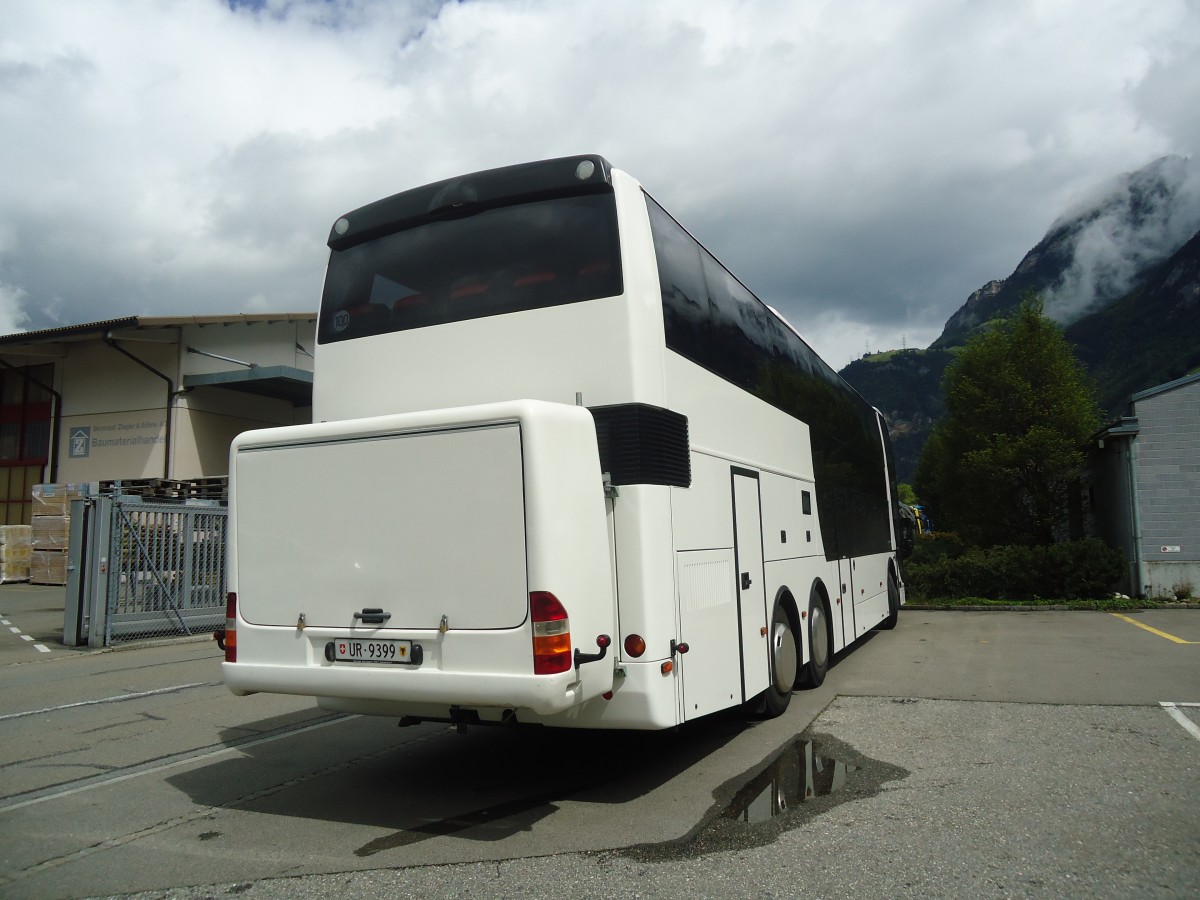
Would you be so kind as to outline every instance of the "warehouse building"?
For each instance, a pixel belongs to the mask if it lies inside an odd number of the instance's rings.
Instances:
[[[1200,372],[1132,395],[1127,413],[1095,436],[1089,489],[1097,530],[1106,543],[1123,551],[1129,567],[1125,589],[1132,594],[1152,597],[1195,596],[1200,589]]]
[[[128,317],[73,326],[0,336],[0,524],[30,524],[34,484],[70,484],[159,478],[186,481],[227,475],[229,443],[236,434],[249,429],[310,422],[316,313],[165,317]]]

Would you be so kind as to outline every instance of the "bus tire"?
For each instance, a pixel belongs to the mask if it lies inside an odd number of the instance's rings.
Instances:
[[[894,573],[889,570],[887,581],[888,605],[889,611],[888,616],[877,626],[881,630],[891,630],[895,628],[898,622],[899,608],[899,587]]]
[[[827,610],[823,599],[818,591],[814,590],[810,596],[808,615],[808,662],[801,668],[801,678],[804,686],[811,689],[818,687],[823,683],[829,665],[831,641]]]
[[[788,708],[793,687],[797,678],[797,668],[800,653],[792,618],[782,598],[775,603],[769,632],[770,648],[769,662],[771,682],[763,696],[764,714],[771,719],[780,715]]]

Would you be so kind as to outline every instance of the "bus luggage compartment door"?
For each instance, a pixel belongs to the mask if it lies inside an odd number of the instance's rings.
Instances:
[[[683,641],[689,645],[689,652],[677,658],[683,681],[684,720],[691,720],[734,705],[742,699],[740,654],[733,652],[729,636],[738,633],[738,603],[735,559],[733,549],[676,552],[676,578],[679,594],[680,633]]]
[[[444,615],[454,629],[500,629],[517,627],[528,617],[521,441],[517,424],[481,428],[378,435],[241,450],[236,455],[235,504],[240,613],[249,624],[293,626],[302,612],[308,627],[347,627],[364,608],[380,608],[388,614],[384,629],[437,630]]]

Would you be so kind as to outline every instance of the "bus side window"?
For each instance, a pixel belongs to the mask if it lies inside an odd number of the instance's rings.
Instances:
[[[667,347],[714,371],[720,371],[715,361],[717,351],[713,344],[711,316],[704,279],[699,244],[651,198],[646,196],[658,269]]]

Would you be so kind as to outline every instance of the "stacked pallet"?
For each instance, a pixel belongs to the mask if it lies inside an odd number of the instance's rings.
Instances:
[[[112,495],[137,496],[149,501],[179,502],[189,500],[212,500],[227,503],[228,493],[228,479],[225,475],[190,479],[171,479],[157,478],[133,479],[100,482],[99,489],[101,494]]]
[[[30,572],[32,553],[32,527],[25,525],[0,525],[0,583],[26,582],[30,580]]]
[[[33,516],[31,520],[32,550],[30,565],[30,581],[35,584],[54,585],[66,585],[67,576],[70,524],[70,502],[85,495],[84,485],[70,484],[42,484],[32,488]]]

